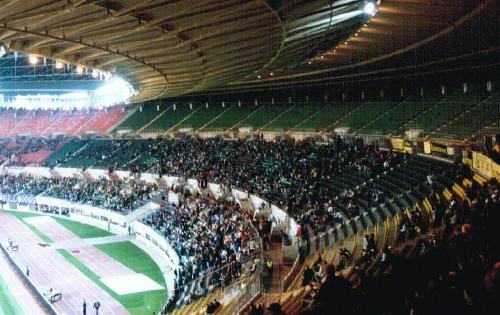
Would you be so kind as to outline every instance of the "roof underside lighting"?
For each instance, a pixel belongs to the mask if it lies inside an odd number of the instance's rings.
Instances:
[[[61,69],[65,66],[64,65],[62,62],[58,61],[55,63],[55,68],[57,69]]]
[[[375,3],[370,1],[366,3],[363,8],[363,12],[368,15],[371,15],[375,13],[377,9],[377,7]]]
[[[7,51],[6,47],[2,44],[0,44],[0,58],[4,56],[7,52]]]
[[[29,55],[29,63],[33,65],[34,65],[38,63],[38,57],[34,55]]]

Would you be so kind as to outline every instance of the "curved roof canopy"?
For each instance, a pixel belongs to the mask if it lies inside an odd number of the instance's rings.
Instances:
[[[281,81],[316,76],[341,71],[357,72],[359,68],[401,55],[447,34],[492,4],[494,0],[443,0],[437,1],[417,0],[170,0],[4,0],[0,2],[0,41],[11,51],[34,54],[69,63],[116,74],[131,83],[138,92],[132,101],[142,101],[163,96],[172,96],[221,88],[235,89]],[[368,1],[377,4],[378,14],[373,17],[363,10]]]
[[[354,24],[358,24],[365,19],[362,9],[364,0],[319,1],[209,0],[5,0],[1,2],[0,19],[0,41],[12,51],[34,54],[93,69],[115,72],[132,84],[139,93],[133,101],[147,100],[161,96],[173,96],[216,87],[264,72],[271,66],[286,65],[308,57],[311,51],[317,48],[318,41],[333,44]]]

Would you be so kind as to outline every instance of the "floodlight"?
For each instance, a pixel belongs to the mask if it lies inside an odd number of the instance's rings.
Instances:
[[[38,57],[34,55],[29,55],[29,63],[33,65],[34,65],[38,63]]]
[[[76,68],[76,73],[78,74],[82,74],[84,69],[83,68],[82,66],[78,65]]]
[[[105,81],[109,81],[112,77],[112,75],[110,71],[108,71],[104,73],[104,75]]]
[[[364,5],[363,12],[368,15],[371,15],[375,13],[377,9],[377,8],[374,2],[369,1]]]
[[[58,61],[56,61],[55,66],[56,69],[61,69],[65,66],[64,65],[62,62]]]

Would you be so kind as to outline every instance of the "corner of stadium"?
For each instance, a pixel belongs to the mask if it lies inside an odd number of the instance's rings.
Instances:
[[[175,0],[8,0],[0,1],[0,315],[167,315],[310,315],[499,314],[500,242],[496,232],[500,219],[500,2],[495,0],[259,0]]]

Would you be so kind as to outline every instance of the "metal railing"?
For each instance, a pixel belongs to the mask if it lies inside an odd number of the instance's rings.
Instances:
[[[187,305],[182,302],[177,306],[179,299],[185,299],[191,292],[195,292],[200,286],[207,291],[205,295],[214,294],[214,297],[223,297],[225,293],[233,289],[241,291],[244,286],[245,282],[251,280],[248,284],[252,289],[251,293],[257,290],[255,284],[258,278],[258,293],[261,292],[261,280],[262,247],[262,240],[259,236],[249,239],[242,243],[242,248],[253,247],[252,252],[248,255],[242,255],[240,262],[231,262],[217,269],[211,270],[181,286],[170,292],[169,300],[162,308],[159,314],[167,314],[173,309]],[[233,267],[237,263],[241,264],[241,271],[242,275],[238,278],[233,280],[229,285],[216,287],[214,292],[208,292],[212,279],[217,279],[216,275],[221,274],[228,273]],[[232,299],[230,304],[234,307],[243,303],[250,293],[243,294],[243,292]],[[259,263],[254,263],[257,259]],[[201,296],[196,299],[203,298]]]

